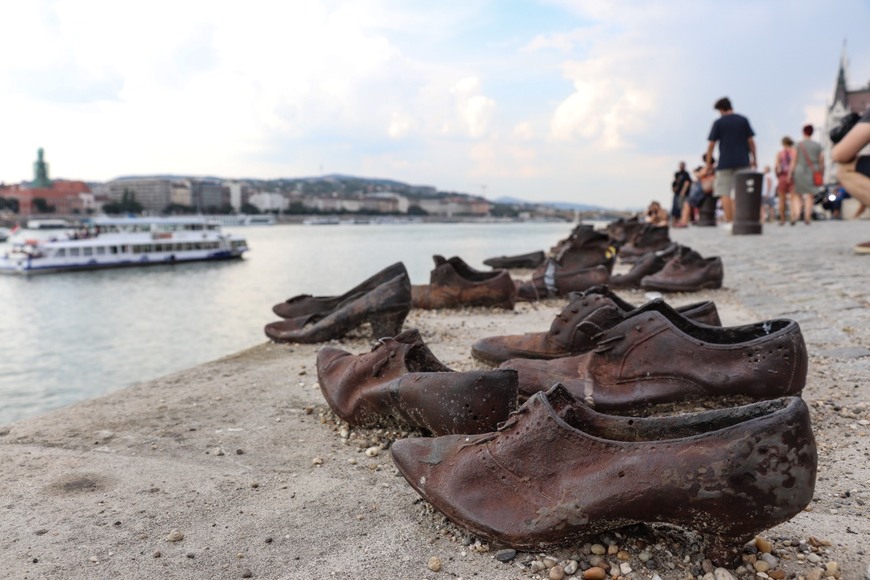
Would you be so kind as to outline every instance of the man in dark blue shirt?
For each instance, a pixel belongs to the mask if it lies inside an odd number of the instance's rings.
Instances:
[[[714,147],[718,141],[719,151],[714,193],[721,200],[725,222],[730,223],[733,217],[733,194],[736,172],[757,167],[757,163],[753,131],[748,120],[741,115],[734,113],[731,102],[726,96],[716,102],[714,107],[720,114],[720,118],[714,122],[709,135],[706,159],[708,169],[712,168]]]

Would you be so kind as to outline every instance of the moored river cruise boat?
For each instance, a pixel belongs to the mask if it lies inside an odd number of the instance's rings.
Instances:
[[[225,260],[239,258],[248,250],[244,237],[222,232],[220,225],[203,217],[188,217],[142,218],[94,218],[86,220],[76,229],[59,231],[50,237],[39,235],[31,228],[20,229],[10,238],[11,248],[0,257],[0,273],[30,274],[67,271],[166,264],[199,261]]]

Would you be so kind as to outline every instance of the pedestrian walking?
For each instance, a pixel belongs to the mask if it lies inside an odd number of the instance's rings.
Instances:
[[[714,122],[709,135],[706,162],[709,168],[713,168],[713,152],[718,142],[719,161],[715,168],[716,174],[714,193],[719,199],[722,206],[724,221],[729,224],[733,219],[733,197],[736,175],[738,171],[757,167],[757,162],[753,130],[747,118],[734,112],[729,98],[723,97],[714,104],[714,108],[720,113],[720,118]]]

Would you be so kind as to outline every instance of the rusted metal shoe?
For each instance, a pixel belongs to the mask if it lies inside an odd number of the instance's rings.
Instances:
[[[668,226],[653,226],[652,224],[646,223],[637,231],[628,243],[623,245],[619,250],[619,257],[622,262],[633,263],[645,254],[664,249],[671,243]]]
[[[531,280],[517,282],[517,300],[534,301],[568,295],[571,291],[584,291],[594,286],[606,284],[610,277],[610,271],[607,266],[601,265],[585,268],[566,268],[551,258],[540,268],[533,273]]]
[[[481,433],[494,430],[517,407],[517,377],[515,372],[507,370],[458,372],[452,370],[439,361],[425,344],[416,329],[410,329],[394,337],[380,339],[371,352],[356,356],[335,347],[324,347],[318,352],[316,365],[319,384],[324,397],[334,412],[350,424],[356,426],[386,426],[397,423],[430,432],[436,435]]]
[[[800,398],[790,397],[730,408],[668,417],[642,418],[602,415],[582,404],[559,384],[545,393],[539,393],[527,401],[497,432],[472,436],[401,439],[391,445],[392,459],[409,484],[427,501],[456,524],[485,539],[528,552],[576,541],[581,537],[637,523],[666,523],[694,530],[704,535],[706,556],[719,566],[735,567],[740,562],[743,545],[761,531],[786,521],[802,511],[812,499],[817,469],[817,452],[807,406]]]
[[[612,270],[617,250],[611,244],[608,234],[589,228],[577,230],[566,240],[554,249],[551,257],[562,267],[573,270],[601,265],[607,266],[608,270]]]
[[[648,253],[642,256],[635,261],[630,271],[624,274],[612,275],[609,284],[612,288],[639,288],[642,279],[646,276],[654,274],[664,268],[668,261],[678,254],[686,253],[691,249],[676,243],[672,243],[663,249],[658,251]]]
[[[520,255],[496,257],[484,260],[483,264],[487,265],[495,269],[533,269],[538,267],[544,262],[546,258],[543,250]]]
[[[273,312],[280,317],[287,319],[305,317],[315,314],[322,314],[327,313],[337,308],[349,299],[356,298],[382,284],[402,274],[407,275],[407,271],[403,262],[397,262],[380,271],[347,292],[339,296],[323,296],[317,297],[309,295],[299,295],[273,306]]]
[[[550,360],[512,359],[499,366],[519,371],[521,399],[546,390],[558,382],[591,406],[604,410],[624,410],[652,404],[725,396],[741,396],[761,399],[800,394],[805,384],[807,371],[807,351],[799,325],[794,320],[778,319],[743,326],[719,327],[697,324],[676,312],[659,298],[632,312],[617,315],[623,319],[596,334],[595,328],[577,327],[595,343],[594,349],[578,355]]]
[[[721,289],[724,276],[724,267],[720,257],[703,258],[697,251],[691,250],[685,253],[676,255],[670,259],[660,271],[642,278],[640,284],[645,289],[666,292],[688,292],[699,291],[703,289]]]
[[[359,296],[350,298],[327,314],[316,314],[270,323],[265,326],[265,333],[271,339],[277,342],[304,343],[316,343],[340,338],[352,330],[366,323],[370,323],[374,339],[384,336],[393,336],[399,333],[411,307],[411,285],[407,274],[400,274],[392,279]]]
[[[485,363],[495,365],[514,358],[543,359],[547,360],[572,356],[595,348],[596,344],[593,338],[610,325],[621,322],[625,314],[637,308],[612,292],[605,286],[596,286],[584,292],[569,293],[569,302],[555,318],[548,332],[527,333],[520,335],[497,336],[480,339],[472,345],[472,357]],[[704,301],[676,308],[674,312],[704,324],[721,326],[716,305],[711,301]]]
[[[636,215],[629,218],[621,218],[615,221],[609,223],[606,227],[606,231],[609,236],[611,244],[619,248],[629,242],[638,231],[644,226],[644,222],[640,221],[639,217]]]
[[[426,309],[459,308],[469,306],[481,306],[513,310],[517,295],[516,285],[507,270],[480,271],[470,267],[460,257],[453,257],[447,260],[436,254],[433,258],[436,267],[431,271],[429,285],[416,285],[412,286],[413,308]]]

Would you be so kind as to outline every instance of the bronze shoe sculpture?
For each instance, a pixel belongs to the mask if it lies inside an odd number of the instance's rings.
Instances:
[[[401,439],[391,445],[392,459],[409,484],[427,501],[456,524],[485,539],[532,552],[638,522],[672,524],[695,530],[704,536],[706,556],[719,566],[735,567],[740,562],[743,545],[761,531],[781,523],[801,512],[812,501],[817,469],[817,452],[807,406],[799,397],[789,397],[730,408],[669,417],[639,418],[603,415],[581,404],[563,386],[558,385],[529,399],[497,432],[472,436]]]
[[[596,286],[584,292],[569,293],[569,302],[555,318],[548,332],[542,332],[490,337],[479,340],[472,345],[472,357],[488,364],[497,365],[512,358],[549,359],[568,357],[590,350],[596,346],[594,339],[604,328],[622,321],[625,314],[637,308],[612,292],[605,286]],[[704,324],[721,326],[716,305],[709,300],[676,308],[674,312]]]
[[[367,322],[371,325],[374,339],[384,336],[393,336],[399,333],[411,307],[411,285],[408,276],[403,273],[363,294],[349,299],[327,314],[311,314],[306,316],[270,323],[265,326],[265,333],[271,339],[277,342],[304,343],[317,343],[340,338],[352,330]]]
[[[605,229],[610,239],[611,244],[618,248],[629,242],[633,237],[645,224],[639,218],[636,214],[630,218],[621,218],[608,224]]]
[[[431,272],[429,285],[416,285],[412,286],[413,307],[424,309],[459,308],[469,306],[481,306],[513,310],[516,300],[516,285],[507,270],[480,271],[470,267],[460,257],[453,257],[447,260],[436,254],[433,258],[436,266]]]
[[[633,263],[642,256],[648,253],[664,249],[671,243],[668,226],[653,226],[652,224],[646,223],[636,232],[630,241],[619,249],[619,257],[621,261],[628,263]]]
[[[598,265],[605,265],[611,271],[616,255],[616,249],[612,246],[608,235],[603,232],[596,231],[590,228],[576,230],[568,239],[560,244],[552,253],[552,257],[560,266],[573,270],[592,267]]]
[[[706,289],[721,289],[724,276],[724,267],[720,257],[703,258],[698,252],[692,250],[685,253],[675,255],[659,272],[643,277],[640,282],[641,288],[666,292],[691,292]]]
[[[407,270],[402,262],[397,262],[380,271],[347,292],[339,296],[327,296],[317,297],[305,294],[296,296],[274,306],[272,311],[277,315],[286,319],[298,318],[316,314],[328,313],[351,298],[355,298],[402,274],[407,275]]]
[[[610,326],[592,339],[596,344],[593,350],[574,356],[550,360],[512,359],[499,366],[519,371],[521,399],[546,390],[558,382],[591,406],[604,410],[624,410],[652,404],[725,396],[739,396],[761,399],[800,394],[805,384],[808,361],[805,343],[799,325],[793,320],[777,319],[743,326],[719,327],[698,324],[679,314],[658,298],[632,312],[621,315],[623,320]]]
[[[317,355],[317,375],[322,393],[332,410],[352,426],[383,426],[396,423],[428,431],[436,435],[481,433],[494,430],[517,407],[517,377],[515,372],[506,370],[456,372],[442,364],[424,343],[416,329],[410,329],[394,337],[380,339],[371,352],[355,356],[338,348],[324,346]]]
[[[645,277],[656,273],[663,269],[669,260],[678,254],[683,254],[691,249],[676,243],[672,243],[663,249],[645,254],[637,259],[628,273],[612,275],[610,279],[609,286],[616,288],[640,288],[641,280]]]
[[[531,280],[517,282],[517,299],[527,301],[533,301],[562,296],[566,296],[573,291],[583,291],[595,286],[606,284],[610,277],[610,271],[607,266],[602,265],[586,268],[566,268],[551,258],[540,268],[533,273]]]
[[[495,269],[533,269],[538,267],[544,262],[546,258],[543,250],[520,255],[495,257],[484,260],[483,264],[487,265]]]

